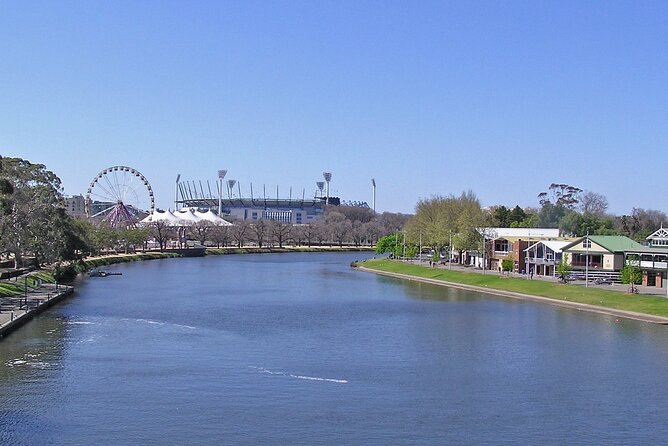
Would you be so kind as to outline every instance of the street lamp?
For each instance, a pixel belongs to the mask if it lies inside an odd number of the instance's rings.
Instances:
[[[585,280],[585,287],[588,288],[588,284],[589,256],[589,248],[590,244],[589,237],[589,230],[587,230],[586,235],[585,247],[586,249]]]

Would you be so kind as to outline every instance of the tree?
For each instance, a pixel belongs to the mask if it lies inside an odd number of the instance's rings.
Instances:
[[[567,277],[571,273],[572,269],[572,265],[568,261],[568,254],[564,253],[561,260],[557,265],[556,270],[559,276],[561,281],[565,282]]]
[[[513,271],[514,267],[514,260],[512,255],[509,255],[509,256],[501,261],[501,267],[503,272],[505,272],[509,273]]]
[[[203,220],[197,222],[189,227],[189,232],[201,245],[205,245],[207,237],[209,232],[213,226],[210,221]]]
[[[555,205],[548,201],[543,204],[537,216],[537,221],[538,227],[549,228],[558,228],[562,218],[564,217],[567,211],[567,207],[560,204]]]
[[[273,240],[278,244],[279,248],[282,248],[284,244],[288,241],[292,230],[292,226],[290,223],[275,221],[271,221],[269,225],[269,230]]]
[[[242,248],[248,236],[249,230],[249,225],[246,221],[240,220],[233,225],[235,226],[231,226],[231,235],[233,239],[236,243],[238,248]]]
[[[162,252],[166,247],[167,241],[171,238],[175,236],[175,232],[173,228],[169,226],[167,222],[163,220],[159,220],[151,223],[149,227],[149,235],[155,239],[158,242],[159,248]]]
[[[638,266],[631,264],[627,262],[625,266],[622,269],[620,278],[621,282],[625,284],[638,285],[642,283],[642,272]]]
[[[62,202],[61,180],[52,172],[47,170],[44,165],[31,163],[19,158],[0,158],[2,202],[1,206],[4,211],[0,213],[0,250],[14,255],[15,267],[20,267],[24,255],[60,251],[53,246],[64,246],[64,225],[57,212]],[[47,243],[52,246],[47,248]]]
[[[476,239],[477,228],[483,226],[484,216],[479,202],[473,191],[466,191],[456,198],[453,194],[447,197],[438,196],[428,200],[420,200],[417,205],[415,215],[406,223],[405,228],[409,243],[416,244],[421,238],[423,246],[429,246],[433,249],[440,252],[444,247],[449,245],[452,237],[453,244],[462,250],[470,249],[473,239],[479,240],[479,234]]]
[[[400,233],[394,233],[382,237],[377,241],[375,251],[377,254],[390,253],[394,254],[396,256],[400,255],[397,248],[401,245],[399,238],[400,238]]]
[[[608,200],[604,195],[597,193],[589,191],[585,191],[582,195],[580,201],[580,208],[583,214],[586,215],[602,216],[606,213],[608,206]]]
[[[341,248],[347,239],[348,234],[352,231],[352,222],[346,220],[335,222],[330,224],[330,229],[333,240],[337,242]]]
[[[640,208],[633,208],[631,215],[624,215],[619,218],[618,223],[619,229],[622,234],[638,241],[643,241],[651,234],[661,227],[663,223],[668,222],[668,217],[664,212],[656,210],[647,210]]]
[[[212,240],[216,245],[219,249],[222,246],[228,246],[231,237],[230,234],[230,226],[224,226],[214,226],[211,231],[210,236]]]
[[[259,220],[254,223],[250,226],[251,230],[255,237],[254,240],[259,248],[262,248],[265,240],[268,228],[267,223],[263,220]]]
[[[581,214],[575,211],[569,210],[561,220],[559,225],[560,233],[566,236],[582,236],[588,233],[591,235],[616,235],[619,233],[615,228],[614,220],[604,215],[599,216],[592,214]]]
[[[308,247],[312,247],[311,246],[316,237],[317,227],[311,224],[307,224],[298,226],[299,231],[300,231],[303,238],[305,240]]]
[[[569,209],[574,209],[580,201],[580,195],[583,191],[579,188],[567,184],[559,183],[552,183],[549,187],[549,192],[541,192],[538,196],[541,206],[550,203],[556,206],[560,206]]]

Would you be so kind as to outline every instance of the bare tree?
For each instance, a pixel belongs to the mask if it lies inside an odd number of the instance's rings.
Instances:
[[[268,227],[267,223],[263,220],[258,220],[251,225],[251,231],[254,236],[254,240],[259,248],[262,248],[264,244],[266,238]]]
[[[149,231],[150,236],[154,238],[158,242],[160,251],[165,250],[167,242],[170,238],[174,236],[174,232],[172,228],[168,225],[166,221],[162,220],[158,220],[151,223],[149,227]]]
[[[348,220],[344,220],[331,223],[329,225],[332,237],[336,241],[340,247],[347,241],[349,235],[352,231],[352,223]]]
[[[580,208],[583,214],[588,215],[601,216],[605,214],[607,210],[608,206],[608,200],[604,195],[590,191],[585,191],[582,195],[580,199]]]
[[[233,239],[236,243],[238,248],[242,248],[248,236],[249,232],[249,225],[246,221],[240,220],[233,225],[235,226],[231,226],[231,235]]]
[[[213,242],[216,243],[217,247],[226,246],[228,245],[231,238],[230,231],[230,226],[214,226],[210,231],[210,237]]]
[[[208,232],[209,232],[213,225],[208,221],[204,220],[205,221],[199,221],[189,227],[189,231],[192,236],[197,240],[198,240],[201,245],[205,245],[206,240]]]
[[[289,240],[292,229],[292,225],[290,223],[286,223],[277,221],[272,221],[269,226],[269,229],[273,240],[277,243],[280,248]]]

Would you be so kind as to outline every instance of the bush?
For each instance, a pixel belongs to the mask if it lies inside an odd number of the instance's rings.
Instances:
[[[630,284],[632,283],[638,285],[642,283],[642,274],[641,270],[637,267],[632,265],[626,265],[621,272],[621,279],[622,283],[626,284]]]

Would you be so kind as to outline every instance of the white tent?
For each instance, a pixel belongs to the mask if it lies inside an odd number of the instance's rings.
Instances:
[[[193,213],[203,221],[207,221],[215,225],[220,226],[232,226],[232,223],[228,222],[212,212],[210,209],[204,212],[196,211]]]
[[[179,226],[179,218],[169,211],[161,211],[155,210],[139,223],[148,224],[163,221],[169,226]]]
[[[202,221],[202,218],[195,214],[194,210],[190,208],[185,208],[178,211],[175,211],[174,214],[179,221],[181,226],[189,226]]]

